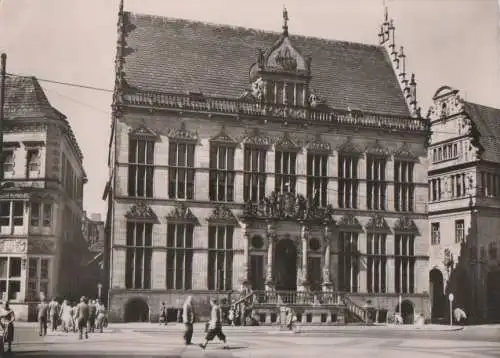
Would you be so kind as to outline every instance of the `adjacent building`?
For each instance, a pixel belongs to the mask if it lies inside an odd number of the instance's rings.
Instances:
[[[430,317],[428,267],[429,243],[427,213],[427,151],[428,127],[417,106],[415,78],[406,72],[404,50],[395,46],[395,27],[386,14],[379,33],[380,45],[368,45],[289,34],[288,15],[285,10],[281,33],[124,12],[122,7],[119,14],[115,88],[109,157],[110,177],[104,194],[109,203],[107,227],[110,246],[110,314],[114,320],[145,320],[156,315],[161,301],[175,311],[189,294],[193,296],[203,316],[208,298],[250,288],[257,294],[256,311],[261,322],[276,322],[276,303],[295,304],[301,320],[328,322],[361,315],[367,303],[379,310],[378,320],[384,320],[387,312],[401,311],[407,322],[412,322],[415,313]]]
[[[3,300],[9,300],[19,320],[27,319],[41,297],[76,297],[78,287],[73,277],[75,273],[82,240],[81,227],[83,188],[87,179],[82,164],[82,153],[69,123],[64,115],[51,106],[36,78],[9,75],[6,80],[3,129],[3,160],[0,196],[0,290]]]
[[[429,113],[432,126],[432,135],[429,150],[429,230],[431,234],[430,257],[430,275],[433,319],[449,318],[449,293],[453,294],[453,307],[459,307],[465,310],[472,322],[500,321],[500,255],[498,251],[500,243],[500,110],[466,101],[460,95],[458,90],[444,86],[437,90],[433,98],[434,104]]]
[[[82,258],[81,262],[82,266],[80,278],[80,286],[82,290],[87,296],[102,299],[105,295],[103,289],[108,278],[104,270],[104,265],[105,261],[104,256],[105,245],[104,226],[104,221],[101,220],[101,215],[97,213],[92,213],[89,218],[85,211],[82,220],[82,230],[84,239],[87,244],[87,252]]]

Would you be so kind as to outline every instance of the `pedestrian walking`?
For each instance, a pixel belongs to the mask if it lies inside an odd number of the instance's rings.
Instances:
[[[6,330],[5,339],[4,343],[7,343],[8,347],[8,352],[12,352],[12,343],[14,339],[14,326],[15,316],[14,311],[12,311],[8,302],[6,302],[4,306],[4,311],[1,316],[2,324]]]
[[[199,345],[203,349],[205,349],[208,343],[216,337],[220,340],[226,344],[226,337],[222,330],[222,322],[221,320],[222,316],[222,312],[220,307],[218,304],[216,299],[213,299],[210,301],[211,305],[211,311],[210,320],[208,323],[208,331],[206,335],[205,342]],[[226,348],[226,346],[223,347]]]
[[[73,329],[73,325],[72,308],[70,304],[69,304],[67,300],[64,300],[61,306],[61,316],[62,330],[67,333]]]
[[[100,304],[97,310],[96,327],[99,331],[101,333],[103,333],[103,328],[107,326],[107,312],[105,306],[102,304]]]
[[[44,297],[40,303],[39,303],[37,308],[38,312],[39,334],[41,336],[46,336],[47,334],[47,327],[49,311],[49,306]]]
[[[87,298],[83,296],[80,300],[80,302],[77,306],[76,308],[75,321],[76,319],[79,335],[79,339],[81,340],[83,339],[83,335],[85,332],[85,339],[88,339],[87,322],[88,322],[89,314],[89,307]]]
[[[235,310],[234,306],[231,306],[231,307],[228,314],[228,319],[231,326],[235,326]]]
[[[54,332],[57,330],[59,319],[59,308],[60,310],[59,304],[54,297],[51,301],[49,304],[49,315],[51,327],[51,331]]]
[[[162,302],[160,307],[160,311],[159,320],[160,325],[165,324],[163,325],[167,325],[167,310],[165,302]]]
[[[192,340],[193,332],[194,315],[194,311],[192,303],[192,296],[188,296],[185,301],[183,307],[182,317],[185,328],[184,336],[184,340],[186,345],[190,345]]]
[[[95,329],[95,324],[97,316],[97,307],[95,299],[89,302],[89,309],[88,328],[88,332],[90,333],[94,333]]]

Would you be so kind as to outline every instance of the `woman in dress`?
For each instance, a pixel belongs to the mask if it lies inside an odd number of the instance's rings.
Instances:
[[[14,311],[11,310],[8,302],[6,302],[4,306],[4,311],[1,317],[6,330],[5,341],[8,345],[8,352],[12,352],[11,348],[12,342],[14,338],[14,326],[15,316]]]
[[[61,308],[61,318],[63,331],[67,333],[73,328],[72,308],[71,305],[69,305],[67,300],[64,300],[62,305]]]

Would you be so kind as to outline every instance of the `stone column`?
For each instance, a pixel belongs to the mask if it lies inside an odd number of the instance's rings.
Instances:
[[[301,234],[302,256],[302,264],[301,262],[302,270],[302,275],[299,290],[303,291],[307,291],[309,285],[307,280],[308,274],[308,243],[309,229],[306,224],[302,222],[301,225]]]
[[[249,284],[249,274],[250,270],[249,259],[249,238],[248,227],[246,223],[242,223],[241,226],[241,230],[243,242],[243,268],[241,277],[240,282],[242,286],[248,286]]]
[[[268,242],[267,260],[266,275],[265,287],[266,291],[274,290],[273,271],[273,263],[274,247],[274,243],[276,235],[273,224],[271,223],[267,223],[267,230],[266,234]]]
[[[331,267],[331,231],[328,223],[324,223],[323,234],[323,239],[325,247],[324,265],[323,270],[323,291],[332,291],[333,285],[331,279],[330,271]]]

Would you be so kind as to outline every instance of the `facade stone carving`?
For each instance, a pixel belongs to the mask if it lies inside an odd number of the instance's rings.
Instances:
[[[373,215],[365,226],[367,230],[367,231],[376,232],[390,232],[390,230],[389,226],[386,221],[381,215],[377,214]]]
[[[401,232],[405,232],[414,234],[418,234],[418,229],[414,221],[408,217],[406,216],[403,216],[399,217],[394,226],[394,231]]]
[[[411,150],[408,144],[408,143],[405,142],[394,154],[395,159],[400,159],[410,161],[418,161],[418,155],[417,155],[412,151]]]
[[[449,248],[445,248],[443,254],[443,264],[449,274],[454,265],[454,259],[453,254],[452,254],[450,249]]]
[[[157,218],[156,214],[154,212],[151,207],[150,207],[143,201],[139,201],[134,205],[132,206],[126,214],[127,219],[132,220],[156,220]]]
[[[224,205],[218,205],[213,209],[211,215],[206,220],[211,223],[215,223],[236,224],[237,222],[236,218],[233,214],[231,210]]]
[[[320,133],[317,133],[314,139],[311,140],[307,142],[306,147],[305,147],[308,152],[320,153],[327,154],[331,152],[331,145],[327,142],[323,141]]]
[[[361,225],[355,216],[351,214],[345,214],[339,221],[338,225],[340,229],[348,231],[350,230],[353,231],[362,231],[362,227]]]
[[[226,145],[231,144],[232,144],[236,145],[237,143],[234,139],[230,137],[227,133],[225,125],[222,125],[220,130],[219,133],[210,139],[210,142],[226,144]]]
[[[178,206],[173,208],[166,217],[167,220],[174,221],[181,221],[196,222],[197,220],[196,216],[194,215],[190,209],[185,204],[181,204]]]
[[[330,204],[326,208],[321,208],[314,204],[311,200],[307,200],[303,195],[292,193],[277,193],[273,191],[269,196],[263,199],[258,203],[249,203],[245,204],[242,216],[245,219],[282,219],[299,220],[325,222],[333,222],[333,208]]]
[[[179,140],[184,141],[197,141],[198,139],[198,133],[194,131],[187,130],[185,122],[181,122],[181,125],[179,129],[171,129],[168,134],[169,139]]]
[[[3,253],[26,253],[27,251],[27,244],[26,240],[22,239],[3,239],[1,240],[0,241],[0,252]]]
[[[288,132],[285,132],[282,136],[277,139],[275,143],[275,147],[277,150],[288,151],[298,151],[300,150],[300,146],[293,140]]]
[[[358,148],[354,142],[353,142],[351,137],[348,137],[347,139],[338,149],[339,152],[342,153],[349,155],[358,156],[362,154],[362,151]]]
[[[55,253],[56,249],[56,246],[54,242],[50,240],[46,239],[35,239],[31,238],[28,242],[29,253],[36,254],[51,254]]]
[[[269,146],[273,143],[270,137],[262,134],[258,128],[256,128],[248,132],[246,132],[243,138],[243,143],[247,145],[262,146]]]
[[[158,138],[158,134],[153,130],[144,126],[140,126],[140,127],[133,129],[129,132],[129,135],[135,137],[135,138],[150,139],[156,139]]]
[[[389,150],[381,145],[378,139],[372,144],[367,146],[365,150],[366,154],[382,157],[388,157],[390,154]]]
[[[447,86],[444,86],[439,89],[434,97],[434,103],[429,109],[428,115],[432,120],[443,119],[464,112],[464,102],[458,93],[458,90],[455,90]]]

